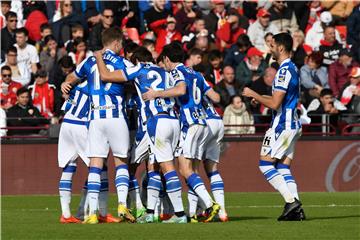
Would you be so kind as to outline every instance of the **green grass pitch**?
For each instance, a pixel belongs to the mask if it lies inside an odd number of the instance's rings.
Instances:
[[[219,240],[228,239],[334,239],[360,239],[360,192],[348,192],[344,193],[304,193],[300,194],[308,220],[301,222],[277,222],[276,219],[282,211],[283,201],[277,193],[226,193],[226,200],[227,210],[230,217],[230,222],[224,223],[173,224],[131,224],[127,223],[111,224],[85,225],[81,224],[63,225],[59,223],[60,209],[58,196],[2,196],[1,239],[87,239],[91,240],[98,239],[148,239],[155,239],[159,240],[168,239],[174,240],[179,239],[215,239]],[[116,200],[115,195],[111,195],[109,205],[111,213],[115,214]],[[79,196],[74,196],[72,205],[75,209],[79,201]]]

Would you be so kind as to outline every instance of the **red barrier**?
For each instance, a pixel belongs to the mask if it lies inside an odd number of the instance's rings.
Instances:
[[[360,191],[360,142],[348,140],[332,140],[330,141],[298,141],[296,148],[295,159],[292,168],[294,176],[298,184],[299,191]],[[3,144],[1,149],[2,157],[1,181],[2,189],[2,194],[57,194],[58,181],[60,176],[60,170],[57,166],[57,144]],[[259,153],[261,141],[241,141],[224,143],[224,150],[221,156],[220,170],[224,180],[226,192],[244,192],[273,191],[258,169]],[[79,193],[87,175],[86,170],[83,164],[79,162],[73,185],[74,192]],[[114,192],[114,172],[113,161],[110,161],[109,170],[110,191]]]

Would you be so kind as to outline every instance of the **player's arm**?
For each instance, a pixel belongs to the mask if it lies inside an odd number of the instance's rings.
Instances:
[[[75,72],[71,72],[71,73],[67,75],[65,80],[61,85],[61,90],[63,94],[68,94],[70,90],[71,90],[74,85],[76,85],[79,80],[80,79],[76,76]]]
[[[127,79],[123,71],[121,70],[116,70],[112,72],[109,71],[109,70],[106,66],[104,61],[102,57],[103,55],[103,51],[96,51],[94,54],[98,68],[101,80],[107,82],[123,82],[127,81]]]
[[[253,98],[256,101],[264,105],[269,108],[274,109],[272,110],[277,110],[280,106],[283,100],[286,93],[287,92],[281,91],[274,91],[272,96],[262,95],[260,95],[254,91],[247,87],[245,87],[242,94],[244,96]]]
[[[220,99],[220,95],[215,91],[211,88],[206,92],[206,96],[210,98],[212,102],[217,103],[219,103],[221,98]]]
[[[156,91],[151,88],[148,88],[148,91],[142,95],[142,97],[145,101],[150,100],[152,100],[156,98],[165,98],[178,97],[184,95],[186,92],[186,83],[183,81],[181,81],[173,87],[165,90]]]

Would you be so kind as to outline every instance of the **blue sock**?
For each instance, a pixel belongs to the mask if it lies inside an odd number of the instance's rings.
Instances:
[[[195,173],[194,173],[188,177],[187,182],[190,187],[204,203],[206,207],[206,208],[210,208],[212,206],[213,202],[208,192],[207,191],[203,182],[199,175]]]
[[[179,212],[183,212],[184,210],[181,194],[182,187],[176,171],[171,171],[164,174],[164,175],[166,183],[166,191],[176,213]]]

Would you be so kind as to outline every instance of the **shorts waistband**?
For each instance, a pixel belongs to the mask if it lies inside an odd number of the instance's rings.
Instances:
[[[68,119],[64,119],[63,122],[71,124],[82,125],[86,126],[87,124],[87,122],[85,121],[76,120]]]

